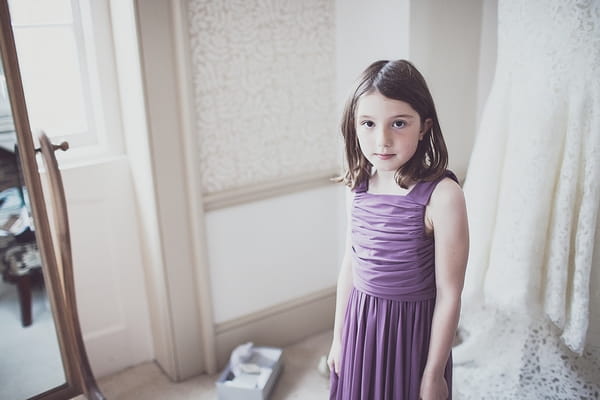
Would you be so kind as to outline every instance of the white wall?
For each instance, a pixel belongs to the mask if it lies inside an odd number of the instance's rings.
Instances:
[[[213,211],[206,214],[207,242],[213,298],[215,322],[222,323],[335,285],[339,255],[340,218],[344,218],[337,210],[343,206],[343,189],[338,185],[332,184],[324,187]]]
[[[446,2],[431,0],[411,1],[410,58],[422,72],[426,79],[435,102],[440,123],[449,152],[449,166],[460,178],[464,179],[476,131],[479,88],[479,80],[479,61],[482,15],[482,0],[460,0]]]
[[[340,111],[355,80],[364,69],[373,62],[378,60],[408,58],[409,54],[409,43],[410,17],[409,12],[411,4],[410,0],[378,0],[366,2],[359,0],[336,0],[336,14],[335,18],[336,28],[336,97]]]

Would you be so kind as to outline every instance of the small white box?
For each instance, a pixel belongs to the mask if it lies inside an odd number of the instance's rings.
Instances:
[[[234,377],[233,373],[229,364],[220,375],[216,383],[217,387],[218,400],[267,400],[282,369],[282,349],[271,347],[252,347],[252,357],[246,363],[259,365],[262,374],[251,374]]]

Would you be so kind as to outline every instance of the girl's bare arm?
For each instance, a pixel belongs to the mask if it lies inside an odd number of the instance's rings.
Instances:
[[[332,344],[328,358],[328,363],[330,370],[335,370],[336,374],[339,372],[339,367],[341,348],[342,331],[343,327],[346,308],[350,291],[353,285],[352,270],[352,248],[350,235],[351,231],[350,216],[350,212],[351,202],[353,198],[353,193],[347,193],[347,224],[346,233],[345,250],[338,277],[336,295],[336,306]]]
[[[444,391],[441,387],[446,382],[441,382],[455,335],[459,319],[461,299],[469,248],[468,224],[464,196],[462,191],[458,184],[450,179],[446,178],[437,185],[433,193],[426,213],[427,218],[433,229],[435,242],[435,267],[437,294],[432,324],[428,356],[423,378],[422,391],[422,398],[445,398],[440,393]]]

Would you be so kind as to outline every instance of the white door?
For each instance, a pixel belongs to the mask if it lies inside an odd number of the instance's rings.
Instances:
[[[151,337],[137,217],[130,171],[125,156],[93,164],[63,168],[62,172],[69,215],[75,274],[75,282],[80,320],[84,339],[92,367],[96,376],[102,376],[153,358]]]

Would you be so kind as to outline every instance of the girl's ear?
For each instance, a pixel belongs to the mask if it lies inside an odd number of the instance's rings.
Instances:
[[[421,132],[420,130],[419,140],[422,140],[425,134],[432,128],[433,122],[431,118],[428,118],[423,122]]]

